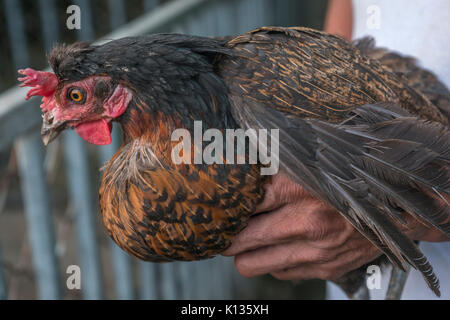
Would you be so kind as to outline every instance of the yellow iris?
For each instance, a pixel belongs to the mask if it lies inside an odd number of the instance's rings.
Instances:
[[[84,96],[83,92],[79,89],[72,89],[71,91],[70,89],[69,95],[70,99],[75,102],[81,102],[84,98]]]

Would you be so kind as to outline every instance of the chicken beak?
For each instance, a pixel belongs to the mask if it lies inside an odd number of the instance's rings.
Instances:
[[[46,146],[57,137],[60,133],[62,131],[66,128],[66,121],[55,121],[54,118],[53,114],[50,112],[45,112],[43,118],[43,122],[41,130],[41,134],[42,140],[45,146]]]

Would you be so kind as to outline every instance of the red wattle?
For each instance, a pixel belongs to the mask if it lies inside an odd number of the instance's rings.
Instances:
[[[112,128],[112,124],[104,119],[100,119],[102,120],[93,121],[82,123],[76,126],[75,130],[79,136],[89,143],[97,145],[105,145],[110,144],[112,140],[111,135]]]

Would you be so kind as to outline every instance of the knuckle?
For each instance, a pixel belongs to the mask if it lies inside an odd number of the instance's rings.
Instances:
[[[255,248],[265,243],[264,242],[264,241],[267,236],[267,231],[263,228],[259,227],[261,228],[253,228],[252,233],[249,235],[247,240],[253,244],[252,248],[253,247],[255,247]]]
[[[339,232],[341,233],[337,233],[335,236],[328,239],[327,243],[327,247],[331,249],[343,247],[346,243],[348,239],[348,237],[346,233],[344,232]]]
[[[305,220],[307,224],[306,233],[307,237],[311,240],[320,240],[325,238],[328,233],[329,227],[328,220],[324,218],[321,214],[320,207],[313,203],[309,208],[307,214],[306,212]]]
[[[348,243],[349,237],[347,234],[339,232],[332,232],[334,233],[330,234],[322,239],[317,241],[316,243],[318,247],[322,249],[327,256],[331,256],[331,258],[333,258],[338,254],[345,249]]]
[[[295,251],[291,251],[290,253],[286,255],[285,262],[286,263],[284,263],[286,267],[291,268],[297,265],[299,261],[299,259]]]
[[[321,240],[325,238],[327,233],[327,229],[323,222],[319,221],[316,220],[318,219],[312,219],[309,226],[307,231],[307,235],[310,240]]]
[[[317,249],[313,251],[312,250],[311,256],[312,262],[320,264],[328,263],[334,259],[334,256],[332,252],[328,250],[324,249]]]

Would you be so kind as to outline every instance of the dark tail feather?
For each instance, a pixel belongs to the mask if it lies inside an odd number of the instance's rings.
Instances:
[[[401,215],[406,212],[421,222],[432,225],[446,235],[450,237],[450,209],[447,203],[439,202],[450,190],[449,147],[450,133],[446,126],[412,117],[407,112],[392,106],[372,105],[357,108],[354,112],[354,116],[343,124],[332,124],[318,120],[310,120],[311,126],[318,136],[319,146],[317,154],[318,165],[320,172],[327,184],[325,188],[326,200],[334,206],[363,234],[383,251],[395,266],[404,271],[408,263],[421,272],[430,288],[439,296],[439,282],[429,263],[413,241],[401,232],[394,221],[404,222]]]
[[[347,206],[349,211],[353,211],[350,215],[349,221],[359,230],[371,240],[373,235],[368,234],[366,230],[360,228],[361,225],[367,225],[379,241],[372,242],[376,245],[385,253],[394,266],[406,271],[407,268],[406,261],[421,272],[431,290],[438,296],[440,296],[439,281],[427,259],[418,248],[413,241],[403,234],[386,214],[373,205],[379,201],[369,195],[369,199],[362,198],[354,194],[351,187],[347,186],[347,182],[328,176],[330,184],[334,190],[339,196],[333,199],[341,199],[349,204],[335,203],[338,207]],[[355,217],[360,221],[355,223]],[[324,173],[325,177],[328,174]],[[344,216],[349,216],[345,213]]]

